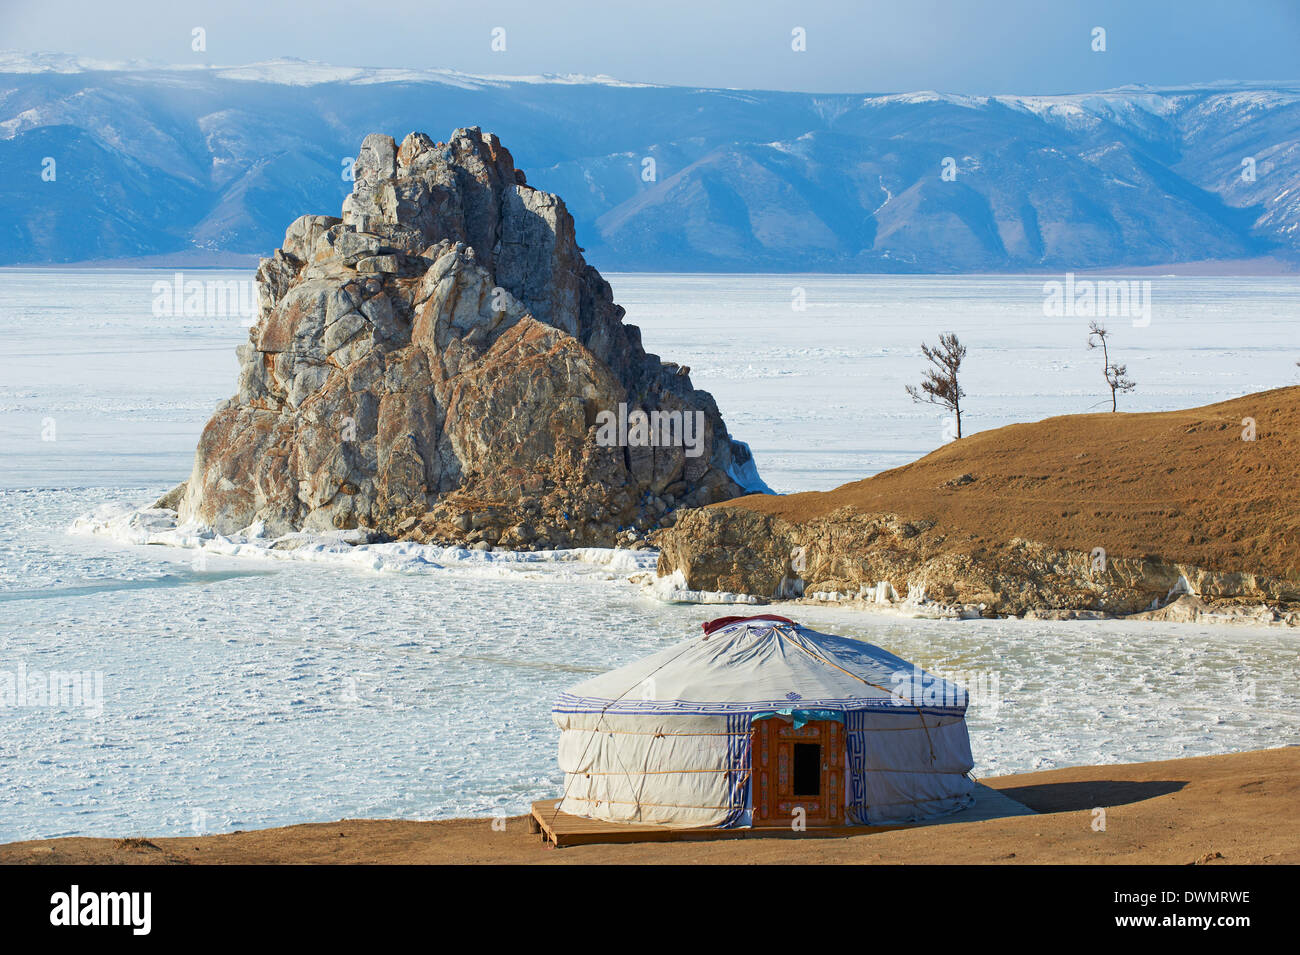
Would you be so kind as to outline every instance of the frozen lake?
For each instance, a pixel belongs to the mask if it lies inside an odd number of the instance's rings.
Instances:
[[[102,680],[102,709],[0,706],[0,840],[79,834],[166,835],[364,816],[427,818],[519,811],[558,790],[550,700],[570,684],[683,638],[724,609],[659,605],[625,583],[626,567],[573,563],[404,565],[382,573],[339,565],[213,557],[197,565],[189,551],[68,535],[72,520],[105,502],[147,502],[188,475],[195,438],[216,403],[234,391],[234,346],[247,335],[239,316],[154,317],[152,285],[173,272],[0,271],[0,461],[0,674],[86,671]],[[613,275],[610,282],[651,352],[691,366],[694,383],[713,392],[733,435],[752,444],[763,477],[780,491],[825,488],[914,459],[942,441],[941,418],[902,393],[921,368],[918,343],[955,330],[969,348],[967,384],[970,430],[1101,407],[1100,358],[1085,347],[1087,319],[1044,317],[1043,278]],[[933,670],[990,675],[999,691],[970,710],[977,776],[1062,765],[1162,758],[1278,745],[1298,738],[1295,635],[1275,630],[1095,623],[901,621],[826,610],[799,612],[802,623],[876,642]],[[1187,407],[1296,381],[1296,279],[1154,279],[1150,325],[1110,319],[1117,354],[1139,386],[1124,403],[1132,411]],[[189,273],[186,277],[248,279],[247,273]],[[807,308],[791,308],[801,288]]]
[[[1086,349],[1088,319],[1044,316],[1044,278],[614,274],[608,277],[631,322],[640,326],[647,350],[691,367],[693,383],[714,393],[732,435],[750,443],[764,478],[778,492],[827,488],[913,460],[943,442],[940,410],[910,402],[903,385],[916,382],[924,365],[918,345],[954,330],[969,349],[964,372],[966,430],[970,432],[1055,415],[1107,409],[1100,353]],[[0,270],[0,344],[8,361],[0,386],[0,487],[34,487],[176,483],[188,475],[197,434],[216,404],[235,391],[235,346],[248,334],[242,317],[153,316],[154,283],[174,284],[174,272],[124,271],[89,272]],[[1151,323],[1137,328],[1129,318],[1109,319],[1115,360],[1127,364],[1138,390],[1121,398],[1126,410],[1167,410],[1202,404],[1300,381],[1295,364],[1300,348],[1300,280],[1293,278],[1214,278],[1150,279]],[[250,272],[189,272],[185,279],[250,280]],[[40,441],[47,419],[55,424],[56,441]],[[799,289],[805,308],[793,308]]]

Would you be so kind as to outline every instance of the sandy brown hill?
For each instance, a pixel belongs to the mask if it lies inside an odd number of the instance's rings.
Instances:
[[[682,569],[693,588],[735,590],[767,596],[802,579],[803,589],[852,589],[886,580],[904,594],[924,577],[933,593],[973,600],[1016,612],[1036,607],[1089,607],[1127,612],[1142,609],[1184,574],[1208,596],[1295,600],[1300,563],[1300,387],[1287,387],[1190,410],[1155,413],[1105,413],[1059,417],[982,432],[953,442],[911,464],[826,492],[747,497],[686,514],[662,537],[661,574]],[[1050,582],[1036,596],[1022,584],[1053,575],[1073,581],[1080,593]],[[1103,547],[1113,584],[1088,556]],[[1129,590],[1107,606],[1095,600],[1121,585]],[[764,540],[774,539],[746,557],[742,541]],[[788,566],[789,550],[800,551],[807,567]],[[999,587],[998,576],[1018,576],[1023,580]]]
[[[1087,550],[1104,545],[1110,555],[1164,557],[1229,570],[1295,575],[1300,567],[1300,387],[1288,387],[1193,409],[1156,413],[1106,413],[1064,416],[982,432],[949,444],[915,462],[824,493],[747,497],[728,504],[803,522],[847,506],[863,512],[888,512],[939,521],[950,534],[990,545],[1018,536],[1062,548]],[[1256,421],[1255,441],[1242,440],[1247,417]],[[956,484],[967,473],[976,479],[972,483]]]

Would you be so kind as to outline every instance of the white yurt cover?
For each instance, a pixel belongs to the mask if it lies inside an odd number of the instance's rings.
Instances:
[[[845,723],[847,783],[846,814],[853,823],[870,825],[917,820],[962,808],[972,803],[972,759],[965,720],[966,694],[960,686],[929,674],[885,650],[860,641],[815,632],[778,616],[722,618],[705,625],[705,633],[573,687],[556,701],[552,715],[560,728],[559,763],[567,778],[560,811],[612,821],[653,823],[685,828],[743,826],[750,822],[751,721],[778,713],[796,720],[835,719]]]

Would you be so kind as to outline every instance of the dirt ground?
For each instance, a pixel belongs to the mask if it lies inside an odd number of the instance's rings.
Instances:
[[[1058,417],[981,432],[954,441],[913,463],[829,491],[735,499],[713,507],[743,507],[798,523],[850,506],[863,513],[896,513],[908,519],[932,519],[948,539],[943,549],[970,552],[1020,537],[1060,549],[1086,552],[1103,545],[1109,555],[1136,558],[1155,556],[1225,572],[1239,571],[1300,579],[1300,418],[1300,386],[1257,393],[1201,408],[1157,413],[1103,413]],[[1243,440],[1247,419],[1254,421],[1254,440]],[[974,481],[950,484],[968,473]]]
[[[1005,863],[1250,864],[1300,863],[1300,746],[1276,749],[1137,764],[1069,768],[980,780],[1036,810],[1040,815],[871,833],[845,838],[755,838],[726,842],[691,842],[546,848],[521,817],[510,818],[499,832],[487,818],[430,822],[352,820],[192,838],[61,839],[0,845],[0,864],[444,863],[571,864],[741,863]],[[1105,809],[1105,831],[1094,830],[1097,808]]]

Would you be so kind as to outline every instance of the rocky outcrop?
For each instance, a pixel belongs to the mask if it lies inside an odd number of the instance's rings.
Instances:
[[[948,443],[914,462],[829,491],[746,498],[680,514],[675,526],[658,534],[660,583],[682,591],[723,592],[778,598],[850,600],[963,615],[1033,615],[1040,618],[1145,613],[1190,594],[1200,600],[1194,609],[1185,600],[1165,618],[1300,621],[1300,423],[1300,387],[1287,386],[1196,408],[1160,412],[1070,415],[988,429]]]
[[[1195,607],[1218,617],[1237,616],[1248,622],[1300,621],[1300,613],[1263,609],[1261,604],[1300,609],[1300,581],[1254,574],[1215,572],[1193,565],[1148,558],[1113,557],[1102,562],[1090,553],[1056,549],[1018,537],[994,547],[953,548],[932,520],[907,520],[895,514],[864,514],[847,508],[806,523],[795,523],[737,506],[685,510],[672,528],[655,535],[661,549],[657,571],[661,577],[679,573],[688,589],[752,595],[773,600],[790,599],[852,601],[916,608],[923,604],[952,608],[971,616],[1027,616],[1129,615],[1176,603],[1181,595],[1198,597]],[[1151,619],[1198,619],[1155,615]]]
[[[226,533],[260,523],[268,534],[356,527],[413,539],[473,541],[482,547],[614,544],[671,521],[675,507],[724,501],[741,493],[748,449],[731,440],[711,395],[693,388],[686,370],[644,352],[637,327],[625,324],[607,283],[583,259],[569,214],[559,197],[531,188],[497,138],[472,128],[457,130],[446,144],[413,132],[399,145],[383,134],[366,136],[355,164],[355,183],[339,217],[306,214],[288,226],[283,246],[257,270],[260,316],[239,354],[238,394],[220,406],[202,433],[191,477],[179,501],[179,516]],[[620,408],[700,423],[697,440],[601,440],[601,414],[617,415]]]

